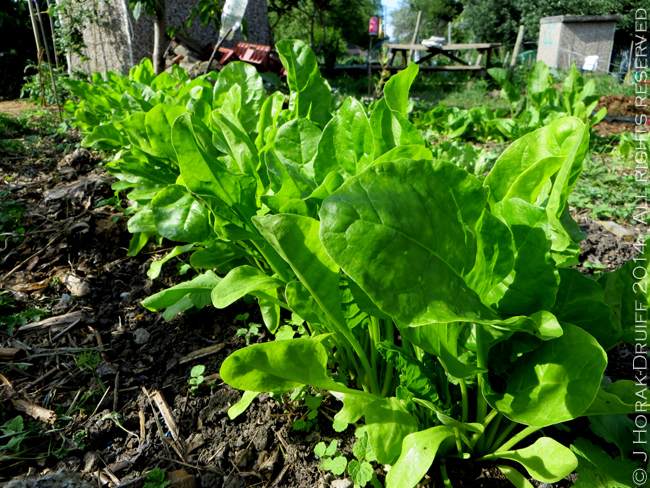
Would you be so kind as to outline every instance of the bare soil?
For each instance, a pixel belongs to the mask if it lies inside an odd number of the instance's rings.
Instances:
[[[609,94],[602,97],[599,102],[596,108],[596,111],[600,110],[603,106],[607,108],[607,115],[611,117],[633,117],[638,114],[650,115],[650,112],[647,107],[641,106],[637,107],[635,101],[635,97],[624,95]]]
[[[23,100],[10,100],[6,101],[0,101],[0,112],[9,115],[14,115],[16,116],[29,111],[37,109],[38,107],[37,105],[31,102]]]

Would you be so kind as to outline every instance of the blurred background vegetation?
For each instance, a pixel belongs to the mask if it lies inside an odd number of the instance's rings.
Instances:
[[[370,16],[388,16],[384,21],[384,28],[389,22],[393,42],[411,42],[418,12],[422,11],[420,39],[436,36],[446,36],[451,25],[453,42],[499,42],[505,45],[502,55],[514,45],[519,25],[526,25],[524,50],[535,50],[539,31],[539,20],[543,17],[555,15],[596,15],[621,14],[622,18],[618,23],[612,62],[615,67],[621,64],[623,57],[628,53],[634,34],[634,11],[643,8],[650,11],[650,0],[551,0],[547,2],[528,0],[401,0],[397,9],[387,13],[380,0],[267,0],[269,25],[271,29],[273,42],[289,38],[307,41],[325,65],[364,63],[369,40],[367,30]],[[15,98],[19,96],[26,68],[33,76],[36,53],[26,0],[0,0],[0,31],[4,35],[0,49],[0,98]],[[58,32],[59,50],[78,52],[82,39],[78,24],[71,24],[67,32]],[[443,87],[457,79],[433,77],[430,83]],[[222,4],[221,0],[210,0],[209,4],[212,11],[216,3]],[[201,6],[201,0],[197,0],[197,8]],[[45,21],[45,26],[49,31],[49,23]]]

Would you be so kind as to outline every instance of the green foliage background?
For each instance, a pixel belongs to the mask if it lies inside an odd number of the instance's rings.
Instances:
[[[650,0],[551,0],[547,2],[540,2],[529,0],[431,0],[402,0],[399,9],[391,14],[396,39],[403,41],[412,35],[418,10],[423,10],[423,23],[421,29],[421,37],[446,34],[446,25],[450,20],[454,22],[453,36],[457,41],[498,42],[514,43],[519,25],[526,25],[525,41],[537,42],[539,33],[539,20],[544,17],[559,15],[602,15],[619,14],[623,16],[617,26],[621,42],[634,37],[634,15],[636,10],[642,8],[650,11]]]
[[[307,0],[303,1],[285,0],[269,0],[269,20],[275,42],[284,39],[300,39],[311,44],[312,49],[319,55],[327,57],[328,53],[336,49],[338,39],[338,51],[345,52],[346,42],[367,47],[369,40],[367,32],[369,18],[378,14],[380,7],[380,0]],[[326,40],[321,44],[323,33],[326,33]]]

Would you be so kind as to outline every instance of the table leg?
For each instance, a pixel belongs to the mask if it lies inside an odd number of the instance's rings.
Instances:
[[[463,60],[452,54],[446,51],[440,51],[441,54],[447,57],[452,60],[457,62],[465,66],[469,66],[469,64]]]
[[[417,64],[421,64],[431,59],[439,53],[432,53],[420,58],[420,59],[417,63]]]
[[[389,57],[388,66],[393,66],[395,58],[397,54],[397,50],[393,49],[391,49],[391,53],[389,53]]]

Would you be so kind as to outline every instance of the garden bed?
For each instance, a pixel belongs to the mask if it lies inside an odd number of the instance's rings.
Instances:
[[[34,424],[33,437],[24,440],[27,460],[16,460],[0,466],[0,482],[25,474],[57,469],[79,474],[97,487],[97,476],[113,486],[142,478],[133,487],[144,485],[143,475],[157,467],[170,472],[181,468],[197,478],[196,486],[234,488],[254,486],[315,488],[326,487],[335,477],[321,470],[313,449],[318,442],[337,439],[342,454],[351,454],[355,428],[338,433],[331,429],[331,418],[341,405],[332,396],[326,398],[309,432],[292,428],[296,420],[305,418],[307,408],[279,403],[264,393],[240,416],[230,421],[226,411],[241,398],[241,392],[223,383],[216,373],[228,355],[250,343],[270,340],[263,327],[258,334],[241,335],[242,323],[262,323],[258,305],[240,302],[221,311],[208,306],[196,314],[180,314],[170,322],[142,307],[141,299],[188,278],[179,276],[178,260],[167,263],[159,280],[150,280],[146,273],[152,260],[161,258],[168,249],[150,244],[137,257],[126,257],[130,236],[109,184],[114,180],[101,168],[98,154],[73,148],[79,138],[75,133],[53,132],[53,124],[36,118],[36,125],[24,133],[8,132],[3,138],[21,142],[23,150],[3,150],[0,172],[3,201],[21,209],[16,225],[24,230],[8,241],[1,255],[2,289],[11,291],[12,304],[4,301],[1,315],[16,314],[32,309],[44,309],[43,317],[64,317],[57,322],[1,336],[0,347],[17,347],[28,351],[20,366],[2,365],[2,373],[21,398],[68,418],[52,425]],[[615,270],[635,254],[629,237],[616,235],[586,217],[578,221],[588,236],[582,245],[581,271],[588,274],[598,267]],[[490,463],[449,462],[449,476],[456,487],[502,488],[513,486]],[[632,379],[630,346],[620,346],[609,353],[609,379]],[[178,426],[178,444],[173,445],[169,422],[160,421],[160,409],[149,402],[147,394],[159,392]],[[194,396],[188,383],[193,366],[204,365],[207,381]],[[585,418],[569,424],[577,435],[590,436]],[[572,487],[575,474],[549,486],[532,480],[534,486]],[[210,347],[217,352],[185,362],[187,354]],[[7,419],[17,415],[3,398],[2,412]],[[385,473],[374,463],[380,482]],[[90,368],[84,367],[84,360],[98,362]],[[100,381],[108,390],[102,399]],[[82,403],[86,392],[95,392]],[[633,235],[645,230],[631,228]],[[434,486],[431,479],[421,486]],[[120,417],[106,417],[116,411]]]

